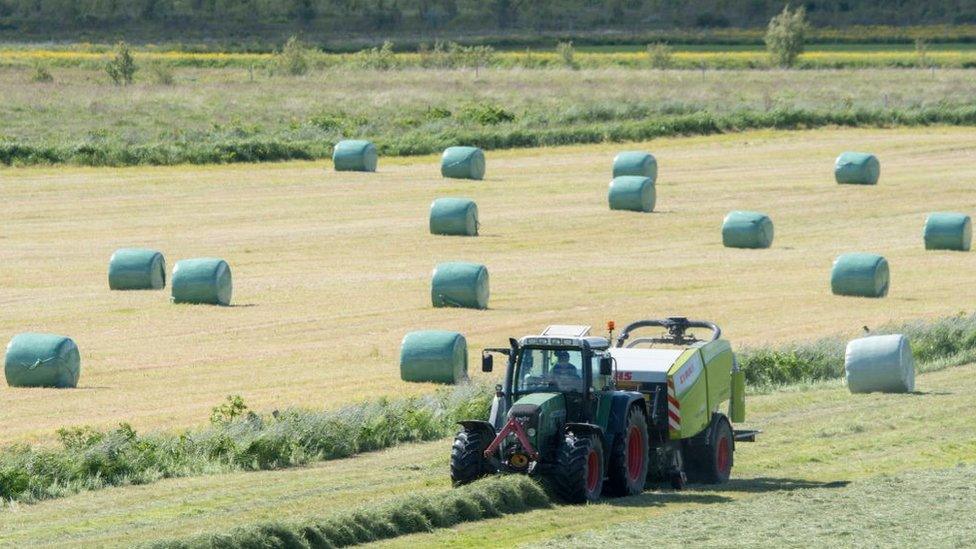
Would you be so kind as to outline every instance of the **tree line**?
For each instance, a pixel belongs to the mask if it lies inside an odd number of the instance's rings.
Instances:
[[[604,30],[636,31],[650,29],[683,28],[764,27],[771,17],[783,9],[784,0],[0,0],[0,31],[51,34],[73,31],[105,32],[146,29],[178,38],[183,30],[193,29],[215,35],[239,35],[264,29],[349,34],[397,31],[416,32],[454,31],[488,33],[513,30],[574,32]],[[792,4],[805,9],[812,24],[819,26],[934,24],[976,23],[976,0],[811,0]]]

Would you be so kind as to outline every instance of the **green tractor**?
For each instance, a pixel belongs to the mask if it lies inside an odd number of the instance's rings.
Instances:
[[[609,337],[592,337],[587,326],[551,326],[540,335],[510,340],[510,347],[483,350],[482,371],[493,370],[493,353],[508,356],[504,385],[498,385],[489,420],[462,420],[451,453],[451,478],[456,486],[496,473],[523,473],[543,477],[563,501],[579,503],[596,500],[603,495],[622,496],[639,494],[648,483],[667,482],[678,490],[688,481],[718,483],[729,480],[736,441],[754,441],[757,431],[734,431],[731,421],[744,422],[744,378],[727,341],[720,339],[721,330],[712,323],[675,317],[658,320],[643,320],[627,325],[611,347],[614,325],[608,322]],[[667,331],[655,337],[631,337],[635,330],[657,327]],[[710,329],[710,337],[702,341],[688,330]],[[729,414],[721,413],[720,405],[729,400]]]

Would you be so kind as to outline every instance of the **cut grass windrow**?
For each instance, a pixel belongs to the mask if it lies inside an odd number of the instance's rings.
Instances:
[[[377,504],[366,505],[355,511],[329,518],[297,522],[272,522],[243,526],[225,534],[202,535],[184,539],[163,540],[150,545],[156,549],[257,548],[279,547],[327,549],[355,545],[453,526],[458,524],[548,507],[552,504],[544,490],[533,480],[524,476],[506,476],[487,479],[453,490],[403,497]]]

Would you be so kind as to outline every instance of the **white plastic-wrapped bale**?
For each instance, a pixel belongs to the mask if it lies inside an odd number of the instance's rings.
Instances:
[[[868,393],[872,392],[903,393],[914,391],[914,360],[910,344],[907,338],[900,334],[873,336],[852,340],[847,344],[845,356],[845,376],[850,393]]]
[[[466,339],[462,334],[451,331],[428,330],[410,332],[402,339],[400,358],[400,372],[402,380],[413,382],[430,382],[454,384],[467,379],[468,359],[468,352]]]

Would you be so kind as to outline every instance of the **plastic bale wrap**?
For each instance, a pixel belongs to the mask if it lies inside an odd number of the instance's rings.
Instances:
[[[611,210],[625,210],[643,212],[653,212],[656,200],[655,186],[653,180],[647,177],[637,176],[621,176],[613,178],[610,184],[608,195],[609,206]]]
[[[619,153],[614,159],[613,164],[613,178],[624,176],[636,176],[649,178],[652,182],[656,182],[657,170],[657,163],[655,157],[649,153],[638,151],[627,151]]]
[[[333,151],[333,162],[335,171],[348,171],[375,172],[377,167],[378,157],[377,149],[371,142],[364,140],[345,140],[336,144]]]
[[[972,231],[970,217],[966,215],[957,213],[932,213],[927,218],[924,229],[924,241],[926,250],[946,250],[969,251],[971,246]]]
[[[120,249],[114,252],[110,259],[109,268],[109,286],[111,290],[157,290],[165,288],[166,276],[166,269],[164,257],[160,252],[153,250],[152,249]]]
[[[482,309],[487,309],[489,296],[489,279],[488,270],[484,265],[464,262],[445,262],[437,265],[433,272],[431,296],[434,307],[456,307]]]
[[[12,387],[39,387],[76,388],[80,373],[80,354],[77,346],[71,338],[53,334],[23,333],[15,336],[7,346],[5,360],[5,376],[8,385]]]
[[[230,267],[224,260],[215,258],[198,258],[182,260],[176,263],[173,271],[172,284],[172,302],[177,303],[204,304],[221,305],[226,306],[230,304],[232,293],[232,280]]]
[[[432,382],[453,384],[466,380],[468,375],[468,351],[466,339],[462,334],[450,331],[431,331],[411,331],[402,340],[400,356],[400,372],[402,380],[412,382]]]
[[[852,184],[873,185],[877,183],[880,175],[880,164],[878,160],[874,155],[866,153],[850,152],[844,152],[836,159],[835,166],[835,176],[837,183],[844,184]]]
[[[872,392],[901,393],[914,391],[914,360],[910,344],[907,338],[899,334],[867,337],[853,340],[847,344],[845,356],[845,376],[850,393],[868,393]]]
[[[864,253],[850,253],[841,255],[835,260],[831,273],[831,288],[833,293],[837,295],[854,296],[878,298],[886,296],[889,290],[890,278],[888,262],[885,258],[879,255]]]
[[[478,210],[475,202],[465,198],[441,198],[435,200],[430,207],[429,227],[432,234],[466,236],[476,236],[478,232]]]
[[[446,149],[443,153],[441,163],[441,173],[443,177],[450,178],[480,180],[484,178],[486,167],[485,157],[484,153],[480,148],[467,146],[454,146]]]
[[[774,235],[774,228],[771,220],[766,214],[748,211],[732,211],[724,219],[722,229],[722,238],[724,247],[739,248],[770,248]]]

